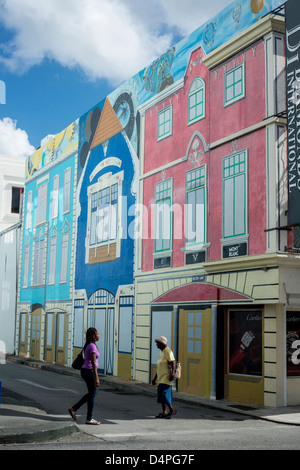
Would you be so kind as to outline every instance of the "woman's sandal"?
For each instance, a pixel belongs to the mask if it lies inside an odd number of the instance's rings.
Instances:
[[[89,420],[91,421],[87,421],[84,423],[91,425],[100,425],[100,422],[93,419]]]
[[[177,410],[176,412],[175,408],[173,412],[170,411],[166,416],[167,419],[171,419],[171,417],[176,415],[177,414]]]
[[[160,419],[168,417],[167,416],[167,414],[161,413],[160,413],[154,418]]]
[[[69,407],[68,411],[71,416],[76,423],[77,421],[77,417],[75,412],[70,408]]]

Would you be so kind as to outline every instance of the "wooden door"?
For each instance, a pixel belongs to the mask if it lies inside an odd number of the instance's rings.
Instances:
[[[46,327],[45,348],[45,356],[44,358],[46,362],[53,363],[54,361],[54,356],[55,334],[55,314],[53,313],[48,313],[46,316]]]
[[[27,350],[27,346],[28,326],[28,314],[26,313],[21,313],[20,316],[20,326],[19,333],[20,331],[19,342],[19,355],[23,357],[26,357]]]
[[[66,336],[67,327],[66,329],[67,321],[67,315],[64,313],[57,313],[56,322],[56,354],[55,363],[58,364],[65,365],[66,357]]]
[[[181,309],[179,312],[179,360],[182,366],[182,376],[178,383],[178,391],[206,397],[210,397],[211,375],[211,309],[199,310],[187,310]]]
[[[40,346],[41,338],[40,340],[41,332],[41,309],[39,308],[32,312],[31,319],[31,332],[30,353],[30,357],[33,359],[40,360]]]

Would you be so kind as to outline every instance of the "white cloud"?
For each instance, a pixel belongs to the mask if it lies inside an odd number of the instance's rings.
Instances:
[[[141,68],[146,65],[168,48],[171,38],[167,33],[157,36],[150,31],[145,31],[143,25],[139,21],[133,22],[134,18],[125,4],[118,0],[87,0],[83,2],[76,0],[45,0],[41,2],[37,0],[0,0],[0,20],[6,28],[16,31],[15,35],[1,59],[3,63],[13,71],[24,71],[33,65],[40,64],[44,58],[54,59],[64,66],[71,67],[79,66],[91,78],[97,78],[104,77],[117,83],[123,81],[137,72],[137,63],[141,64]]]
[[[8,117],[3,118],[3,120],[0,120],[0,154],[12,157],[26,157],[33,153],[35,149],[30,143],[26,131],[17,128],[17,122]]]
[[[131,77],[174,44],[174,34],[185,35],[198,27],[233,0],[213,0],[209,3],[205,0],[155,0],[150,1],[132,0],[67,0],[8,0],[0,0],[0,22],[8,29],[14,32],[13,40],[3,48],[0,59],[11,71],[21,73],[34,65],[40,64],[45,58],[52,59],[67,67],[80,67],[89,78],[106,78],[116,85]]]

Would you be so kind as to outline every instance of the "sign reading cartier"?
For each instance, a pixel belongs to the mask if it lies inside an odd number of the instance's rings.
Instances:
[[[299,0],[288,0],[286,4],[286,76],[287,102],[288,134],[288,182],[289,196],[288,213],[289,225],[300,225],[300,131],[300,15]]]

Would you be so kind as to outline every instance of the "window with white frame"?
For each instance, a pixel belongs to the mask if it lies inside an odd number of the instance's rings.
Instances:
[[[29,263],[30,249],[30,245],[26,245],[25,248],[24,255],[23,274],[23,288],[27,288],[28,287],[29,273]]]
[[[20,213],[21,203],[21,198],[24,191],[24,188],[22,187],[12,187],[11,198],[11,213],[15,214],[19,214]]]
[[[205,208],[206,200],[206,170],[205,166],[202,166],[186,173],[186,219],[186,246],[191,248],[205,243],[206,223],[205,224],[206,216],[206,212]]]
[[[45,255],[45,240],[43,239],[41,240],[37,239],[34,244],[34,258],[33,279],[33,284],[34,286],[43,285],[44,281],[44,277]]]
[[[74,319],[73,340],[74,348],[80,347],[81,348],[83,347],[84,329],[84,307],[85,303],[84,299],[79,299],[74,301]]]
[[[38,187],[37,208],[36,224],[38,224],[42,223],[46,221],[47,207],[47,189],[48,185],[49,184],[45,183],[44,184],[40,184]]]
[[[67,230],[62,236],[61,257],[60,278],[60,283],[66,283],[67,281],[68,261],[68,257],[69,237],[69,233]]]
[[[55,231],[50,238],[50,247],[49,268],[49,273],[48,284],[52,286],[55,282],[56,261],[57,247],[57,235],[56,231]]]
[[[58,216],[58,211],[59,191],[59,175],[56,175],[53,180],[52,197],[52,212],[51,214],[52,218],[57,218]]]
[[[245,84],[244,67],[244,63],[242,63],[237,66],[227,71],[224,76],[225,83],[224,84],[225,102],[225,106],[235,102],[245,96]]]
[[[71,168],[69,168],[65,170],[64,175],[63,197],[63,213],[66,213],[70,211],[70,199],[71,179]]]
[[[223,159],[223,237],[226,238],[246,235],[247,229],[247,152],[245,150],[236,154]]]
[[[105,254],[111,257],[116,258],[120,256],[120,250],[121,246],[120,241],[122,235],[121,231],[122,195],[122,183],[124,176],[124,171],[114,174],[108,173],[99,178],[98,182],[88,188],[88,211],[87,232],[86,255],[86,262],[95,263],[107,261]],[[90,256],[90,250],[94,253]],[[114,246],[113,250],[109,249]],[[97,256],[98,252],[99,258]]]
[[[172,178],[162,182],[155,185],[155,243],[154,245],[156,253],[171,250],[172,242],[172,212],[171,208],[172,198]]]
[[[97,192],[93,193],[91,203],[91,231],[90,246],[91,246],[107,242],[110,240],[115,240],[117,236],[118,199],[118,184],[114,184],[105,188],[101,189]]]
[[[172,134],[172,106],[169,106],[158,112],[158,140],[164,139],[166,137]]]
[[[32,226],[32,191],[29,191],[28,194],[27,198],[26,213],[26,229],[30,229]]]
[[[205,117],[205,84],[204,80],[197,76],[193,81],[191,86],[189,90],[188,99],[188,123],[190,124],[196,121]]]

